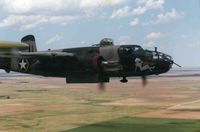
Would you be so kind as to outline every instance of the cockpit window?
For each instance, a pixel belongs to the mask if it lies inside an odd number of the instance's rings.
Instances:
[[[128,46],[123,46],[119,48],[119,52],[127,53],[127,54],[139,52],[143,50],[140,46],[135,45],[132,45]]]
[[[113,46],[114,44],[113,40],[109,38],[105,38],[101,40],[100,43],[101,48],[102,47],[109,46]]]
[[[132,49],[130,47],[126,47],[125,46],[124,51],[128,53],[132,52]]]
[[[132,48],[134,52],[141,51],[141,47],[134,47]]]
[[[132,53],[132,48],[130,47],[120,47],[119,50],[119,52],[123,53],[127,53],[128,54]]]
[[[134,52],[138,52],[143,51],[142,47],[138,46],[134,46],[132,47],[133,51]]]

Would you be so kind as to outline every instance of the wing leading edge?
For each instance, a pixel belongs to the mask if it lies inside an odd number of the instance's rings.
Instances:
[[[75,57],[74,54],[65,52],[51,52],[47,51],[49,52],[0,52],[0,58],[19,58],[24,59],[22,58],[31,59],[39,59],[37,60],[44,59],[59,58],[73,58]]]

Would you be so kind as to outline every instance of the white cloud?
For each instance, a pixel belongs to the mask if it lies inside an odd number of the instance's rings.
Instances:
[[[180,36],[181,38],[185,38],[188,37],[184,34],[181,34]]]
[[[148,11],[148,10],[155,9],[163,9],[163,6],[165,2],[164,0],[149,0],[143,1],[145,0],[139,0],[138,3],[138,4],[142,4],[140,6],[134,9],[133,9],[132,13],[135,15],[141,15]]]
[[[171,11],[159,14],[157,16],[155,21],[151,21],[146,23],[147,25],[150,24],[160,24],[169,22],[176,19],[180,18],[184,16],[184,13],[176,11],[176,9],[172,9]]]
[[[77,19],[84,18],[96,15],[99,15],[100,11],[106,7],[117,5],[128,1],[130,0],[1,0],[0,3],[0,10],[3,14],[0,19],[0,28],[7,27],[19,27],[19,29],[29,29],[37,26],[44,23],[50,24],[48,23],[55,24],[64,25],[68,23],[69,21]]]
[[[143,7],[139,7],[134,9],[133,10],[133,14],[135,15],[139,15],[144,14],[147,10],[147,9]]]
[[[48,16],[46,17],[48,21],[49,22],[53,24],[56,24],[65,25],[69,22],[75,20],[79,18],[75,16],[49,16],[51,17]]]
[[[129,44],[133,43],[133,41],[130,36],[126,35],[122,36],[121,36],[117,39],[117,43],[120,44]]]
[[[48,44],[53,44],[61,40],[62,38],[63,40],[63,34],[56,34],[56,35],[49,39],[46,43],[46,44],[50,45]]]
[[[140,6],[140,4],[143,4],[147,1],[145,0],[137,0],[137,2]]]
[[[187,47],[195,48],[196,48],[196,49],[200,47],[200,41],[196,41],[198,42],[186,44],[189,46]]]
[[[163,37],[162,33],[160,32],[152,32],[148,34],[145,39],[144,46],[145,48],[155,46],[156,45],[156,41],[160,39],[162,37]]]
[[[110,18],[112,19],[115,18],[119,18],[124,17],[129,15],[130,7],[126,6],[124,7],[113,11],[113,12]]]
[[[165,1],[163,0],[137,0],[137,4],[139,5],[138,7],[134,9],[130,9],[129,5],[124,7],[113,11],[112,15],[110,17],[111,19],[115,18],[119,18],[127,16],[142,15],[148,11],[148,10],[157,9],[164,9],[164,6],[163,8]],[[139,24],[140,22],[139,18],[136,18],[130,22],[129,25],[131,26],[135,26]]]
[[[72,10],[74,11],[82,9],[86,10],[90,8],[101,8],[107,6],[111,6],[123,3],[127,1],[128,0],[1,0],[1,3],[0,3],[4,9],[10,13],[34,13],[34,11],[51,11],[49,12],[57,11],[68,10]]]
[[[0,28],[5,27],[11,27],[18,28],[22,30],[33,28],[39,25],[40,24],[47,23],[63,25],[68,23],[69,22],[74,20],[78,18],[74,16],[47,16],[35,15],[37,16],[32,15],[28,16],[22,15],[11,15],[7,17],[2,20],[0,20]]]
[[[105,6],[109,6],[113,5],[120,4],[127,1],[128,0],[79,0],[80,4],[80,7],[85,8],[92,8]]]
[[[88,44],[88,41],[86,40],[82,40],[80,43],[84,45],[84,44]]]
[[[147,40],[157,40],[158,39],[163,35],[159,32],[153,32],[149,33],[146,37]]]
[[[154,23],[165,23],[171,21],[171,20],[179,18],[183,16],[185,14],[177,12],[176,9],[173,9],[169,12],[164,13],[166,14],[160,14],[156,17],[158,18],[156,22]]]
[[[134,26],[138,25],[140,21],[139,18],[135,18],[134,20],[130,22],[130,26]]]
[[[34,13],[34,11],[38,11],[45,10],[53,11],[57,9],[62,9],[65,5],[65,3],[63,0],[55,0],[57,1],[51,0],[2,0],[3,2],[1,4],[4,9],[5,10],[10,13],[20,13],[18,14],[27,13]],[[66,1],[67,4],[69,2],[67,1]]]
[[[163,6],[165,2],[164,0],[139,0],[136,2],[140,5],[137,8],[133,9],[131,10],[133,11],[130,11],[130,7],[127,6],[113,11],[112,16],[111,14],[111,18],[116,18],[116,17],[118,18],[130,15],[141,15],[148,11],[148,10],[157,9],[163,9]]]

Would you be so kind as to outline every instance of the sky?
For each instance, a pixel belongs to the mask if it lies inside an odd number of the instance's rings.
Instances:
[[[140,45],[145,49],[153,49],[157,46],[159,51],[169,54],[173,57],[175,62],[185,67],[200,67],[200,0],[119,0],[0,0],[0,40],[20,41],[22,37],[28,34],[33,34],[36,38],[37,45],[39,50],[56,49],[64,48],[89,46],[95,43],[99,43],[102,38],[112,38],[116,44],[136,44]]]

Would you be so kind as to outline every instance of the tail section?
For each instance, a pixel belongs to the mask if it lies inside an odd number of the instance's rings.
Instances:
[[[29,52],[37,52],[37,48],[35,40],[35,37],[32,35],[28,35],[24,37],[21,39],[22,44],[23,43],[25,43],[29,45],[28,53]]]
[[[11,58],[10,69],[12,71],[20,72],[25,73],[29,72],[31,63],[32,63],[32,60],[31,59],[21,58]],[[25,52],[37,52],[36,42],[35,41],[35,37],[32,35],[28,35],[24,37],[21,40],[21,42],[27,44],[29,47],[25,50],[22,51]]]
[[[12,57],[14,58],[0,57],[0,69],[4,69],[7,72],[13,71],[25,73],[29,72],[30,66],[33,63],[31,59],[22,58]],[[17,49],[15,50],[8,50],[8,52],[16,52],[20,51],[27,52],[37,52],[37,48],[35,40],[35,37],[32,35],[27,35],[21,39],[22,45],[21,43],[11,42],[0,42],[0,51],[5,51],[5,49]]]

